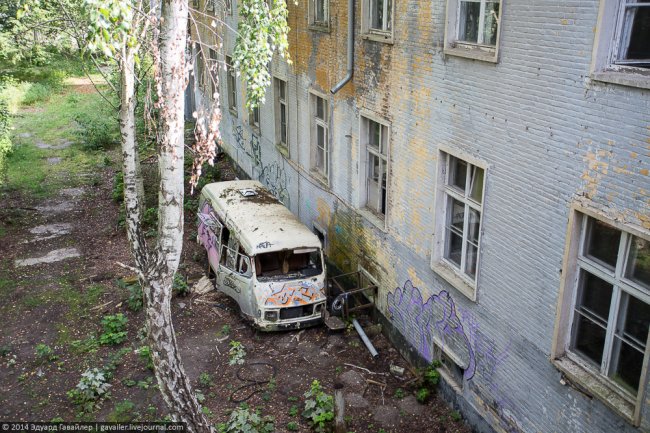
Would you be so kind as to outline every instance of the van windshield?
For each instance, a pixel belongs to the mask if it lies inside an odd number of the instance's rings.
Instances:
[[[256,274],[259,281],[280,280],[287,280],[305,278],[320,275],[323,269],[320,250],[316,248],[310,249],[300,249],[285,251],[279,251],[260,254],[255,257],[255,262]]]

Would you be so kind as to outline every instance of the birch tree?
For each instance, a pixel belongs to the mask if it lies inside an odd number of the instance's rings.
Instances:
[[[162,395],[176,420],[186,423],[189,432],[213,432],[212,428],[203,414],[183,368],[175,336],[171,313],[172,282],[179,265],[183,236],[184,170],[184,91],[191,68],[185,55],[188,39],[187,33],[189,14],[188,0],[86,0],[89,10],[89,48],[115,60],[120,76],[120,96],[119,117],[122,149],[127,234],[137,273],[144,292],[147,334],[151,348],[157,381]],[[136,71],[144,55],[150,56],[153,67],[153,82],[156,102],[148,108],[155,111],[156,139],[160,178],[158,189],[158,224],[155,245],[148,245],[142,225],[143,191],[141,185],[136,127]],[[275,0],[271,9],[263,0],[243,0],[256,6],[244,12],[245,28],[239,27],[238,46],[257,47],[254,51],[241,50],[237,60],[245,76],[252,89],[268,86],[270,78],[266,69],[275,49],[286,55],[287,45],[286,5],[283,0]],[[203,163],[212,161],[217,143],[220,115],[218,104],[214,104],[207,113],[198,116],[192,183],[196,183]],[[262,98],[255,96],[253,105]]]

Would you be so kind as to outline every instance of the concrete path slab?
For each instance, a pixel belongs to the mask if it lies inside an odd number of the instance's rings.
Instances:
[[[22,259],[23,260],[15,260],[15,267],[31,266],[46,263],[51,263],[60,261],[71,258],[78,257],[81,255],[76,248],[65,248],[52,251],[42,257]]]

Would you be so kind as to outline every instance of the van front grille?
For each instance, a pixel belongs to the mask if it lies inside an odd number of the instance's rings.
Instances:
[[[300,306],[280,309],[280,320],[293,319],[310,316],[313,314],[313,310],[314,306],[312,305],[307,305],[303,306]]]

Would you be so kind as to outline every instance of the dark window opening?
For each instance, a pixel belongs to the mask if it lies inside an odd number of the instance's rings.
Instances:
[[[280,277],[283,279],[291,279],[304,278],[318,275],[322,273],[322,266],[320,250],[314,249],[309,250],[279,251],[260,254],[255,258],[256,262],[256,270],[257,276],[260,281]]]

